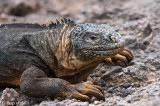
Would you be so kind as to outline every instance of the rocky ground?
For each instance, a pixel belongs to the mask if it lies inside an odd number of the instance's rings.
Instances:
[[[18,105],[38,105],[42,106],[46,105],[51,106],[56,105],[54,106],[67,105],[78,106],[80,105],[85,106],[100,105],[98,106],[111,105],[126,106],[130,105],[147,106],[158,106],[160,103],[160,38],[160,0],[25,0],[0,0],[0,24],[17,22],[30,23],[41,23],[39,24],[48,23],[54,21],[63,17],[69,17],[74,20],[78,23],[90,22],[97,23],[105,23],[116,28],[118,32],[122,35],[126,42],[126,48],[132,49],[134,56],[134,60],[126,67],[120,62],[118,62],[114,65],[110,65],[104,62],[98,66],[94,73],[89,76],[88,79],[95,82],[100,85],[104,88],[105,101],[99,101],[93,96],[90,101],[84,102],[75,99],[67,98],[63,99],[61,98],[57,98],[53,99],[48,97],[36,99],[34,98],[30,98],[22,94],[21,93],[19,88],[12,88],[0,89],[1,100],[0,101],[3,105],[3,101],[10,100],[16,102],[9,102],[11,105],[15,103]],[[10,96],[11,94],[13,98],[6,98]]]

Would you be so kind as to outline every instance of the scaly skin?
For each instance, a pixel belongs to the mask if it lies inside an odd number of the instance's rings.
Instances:
[[[87,77],[92,73],[99,63],[104,62],[102,61],[112,62],[112,60],[120,60],[126,64],[133,59],[133,55],[130,50],[124,48],[124,42],[120,35],[114,29],[107,25],[103,24],[98,25],[90,23],[78,24],[75,23],[69,19],[63,18],[61,22],[51,23],[50,25],[26,24],[12,24],[4,25],[0,26],[0,87],[13,86],[20,86],[22,92],[27,95],[33,97],[41,97],[45,96],[58,97],[64,97],[71,96],[78,99],[83,100],[90,100],[89,95],[92,95],[100,99],[104,99],[102,92],[101,87],[96,85],[89,81],[82,83],[78,83],[82,81],[86,81]]]

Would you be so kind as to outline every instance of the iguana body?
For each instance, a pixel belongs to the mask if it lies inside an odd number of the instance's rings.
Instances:
[[[124,49],[124,42],[119,34],[114,31],[113,29],[106,25],[87,24],[80,24],[78,25],[69,19],[64,18],[61,22],[53,23],[49,25],[27,24],[14,24],[2,25],[0,28],[0,87],[13,86],[20,86],[23,93],[29,96],[34,97],[41,97],[45,96],[58,97],[56,96],[64,97],[71,96],[78,99],[84,100],[88,100],[90,97],[86,96],[91,94],[102,99],[104,98],[100,90],[100,87],[90,82],[88,82],[72,85],[81,81],[85,81],[87,78],[94,70],[99,63],[105,60],[109,60],[112,58],[116,60],[131,61],[133,57],[132,53],[126,49]],[[118,53],[125,56],[117,55]]]

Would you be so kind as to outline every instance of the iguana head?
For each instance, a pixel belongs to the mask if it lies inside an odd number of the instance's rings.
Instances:
[[[71,36],[72,47],[72,51],[77,58],[78,59],[82,61],[93,60],[101,60],[107,57],[109,57],[118,54],[124,47],[124,41],[119,33],[117,33],[114,29],[109,26],[105,24],[98,24],[87,23],[83,24],[80,24],[75,27],[72,31],[70,36]]]
[[[114,29],[109,26],[105,24],[94,24],[90,23],[78,24],[75,23],[69,19],[64,18],[61,22],[57,21],[57,23],[55,25],[55,30],[58,31],[56,35],[58,34],[58,40],[55,42],[57,46],[56,52],[54,54],[56,55],[57,59],[64,67],[73,68],[79,68],[85,66],[87,65],[85,64],[90,64],[94,62],[94,63],[98,61],[102,61],[108,57],[114,56],[115,55],[122,51],[124,47],[124,41],[119,33],[117,33]]]

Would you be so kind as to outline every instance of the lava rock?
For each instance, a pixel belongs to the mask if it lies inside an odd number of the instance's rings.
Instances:
[[[121,87],[126,89],[131,86],[131,83],[124,83],[120,84]]]
[[[122,68],[123,67],[117,66],[110,71],[108,71],[102,75],[102,79],[105,80],[111,79],[110,78],[110,76],[116,73],[122,72],[123,71]]]
[[[127,46],[131,44],[138,42],[137,41],[136,37],[132,36],[125,36],[125,45],[127,45]]]
[[[147,37],[152,33],[152,29],[150,23],[148,23],[143,32],[143,36],[146,37]]]
[[[24,16],[30,13],[32,13],[38,10],[39,10],[40,6],[40,4],[35,0],[5,0],[9,2],[6,3],[7,6],[5,10],[6,13],[11,15],[18,16]]]
[[[98,86],[99,85],[103,87],[107,86],[106,85],[106,82],[102,79],[101,78],[98,82]]]
[[[3,105],[18,105],[16,103],[18,102],[19,94],[12,88],[6,88],[5,91],[4,89],[0,100],[0,104]]]
[[[120,95],[121,97],[125,97],[133,93],[135,91],[131,89],[125,89],[127,90],[122,90],[120,91]]]

